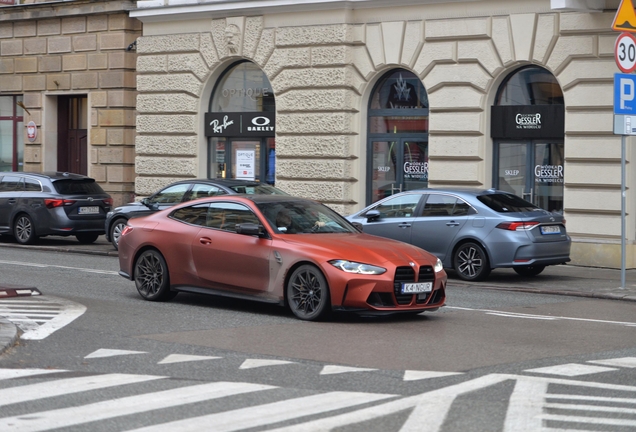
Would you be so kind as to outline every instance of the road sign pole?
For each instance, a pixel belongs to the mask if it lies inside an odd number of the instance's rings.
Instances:
[[[624,289],[626,284],[625,282],[626,262],[626,189],[626,136],[622,134],[621,139],[621,288]]]

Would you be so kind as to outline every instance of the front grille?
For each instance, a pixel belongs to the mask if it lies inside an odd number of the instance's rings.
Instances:
[[[415,282],[415,270],[411,267],[398,267],[395,274],[394,281],[394,292],[396,299],[397,303],[400,305],[410,304],[413,298],[412,294],[400,294],[401,287],[401,283]]]

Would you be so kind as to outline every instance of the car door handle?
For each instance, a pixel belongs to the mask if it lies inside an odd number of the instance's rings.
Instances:
[[[403,228],[407,228],[411,227],[411,223],[407,223],[403,222],[405,223],[400,223],[398,226],[398,227]]]
[[[459,226],[459,223],[458,223],[454,221],[450,221],[445,224],[450,227],[455,226]]]
[[[201,244],[206,245],[208,245],[212,243],[212,240],[210,238],[206,237],[201,237],[199,240]]]

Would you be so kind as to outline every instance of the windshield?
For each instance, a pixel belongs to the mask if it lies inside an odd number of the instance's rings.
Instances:
[[[75,180],[66,179],[62,180],[53,181],[53,184],[58,193],[64,195],[77,194],[81,195],[104,194],[104,190],[96,183],[94,179],[89,179]]]
[[[277,188],[267,184],[254,184],[252,185],[241,185],[229,186],[233,191],[239,194],[247,194],[270,195],[289,195]]]
[[[299,200],[297,201],[287,201],[271,203],[261,203],[257,205],[265,216],[270,225],[276,232],[284,234],[289,234],[334,233],[359,233],[351,224],[338,214],[326,206],[312,201]]]
[[[477,196],[478,200],[493,210],[500,213],[517,212],[529,212],[538,210],[539,208],[531,203],[513,194],[505,194],[490,194]]]

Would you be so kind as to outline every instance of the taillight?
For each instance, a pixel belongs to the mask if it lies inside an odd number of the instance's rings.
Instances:
[[[112,206],[113,204],[113,199],[111,198],[107,198],[102,201],[108,206]]]
[[[126,225],[122,231],[121,234],[121,236],[123,236],[131,232],[134,229],[131,227]]]
[[[502,222],[495,227],[497,228],[514,231],[518,231],[527,230],[531,229],[539,224],[539,222]]]
[[[50,209],[63,206],[68,206],[74,204],[75,202],[74,200],[56,199],[45,199],[44,202],[46,207]]]

